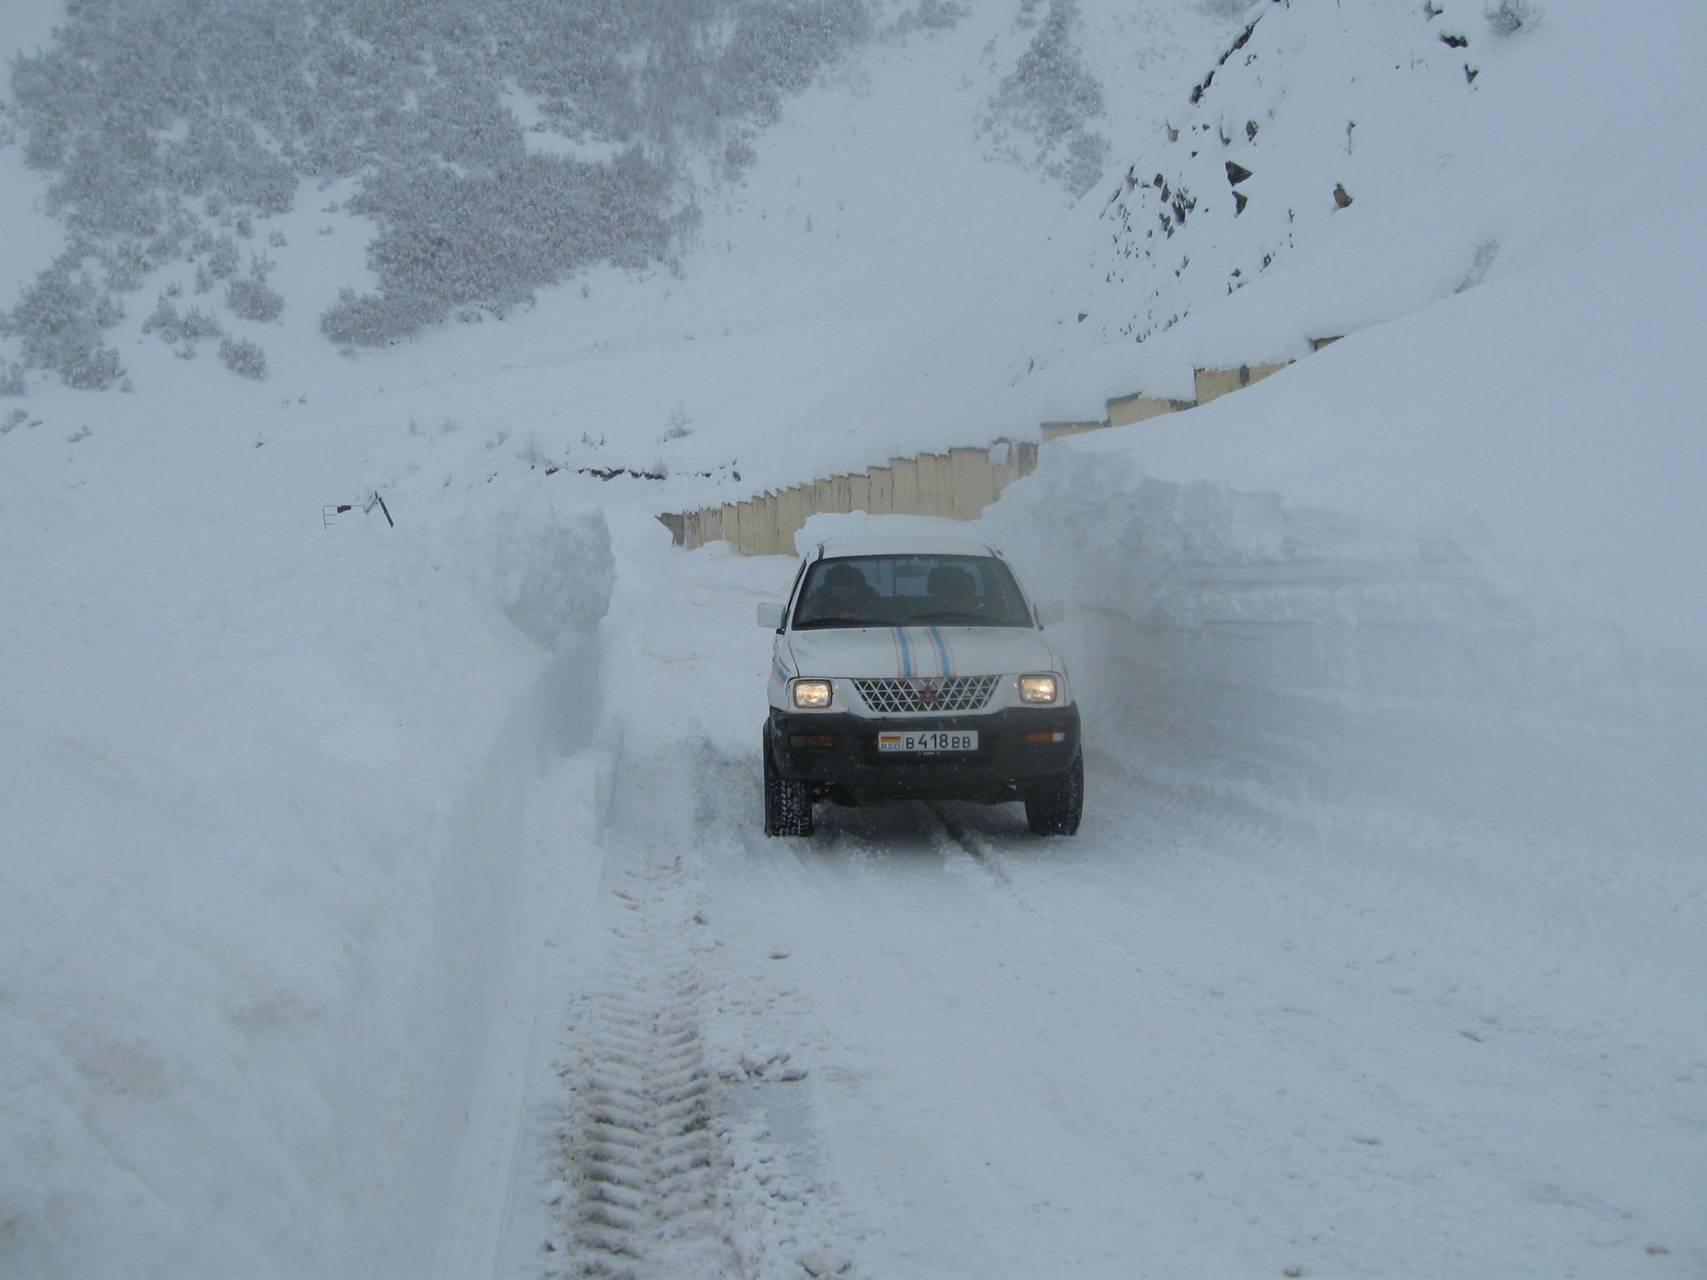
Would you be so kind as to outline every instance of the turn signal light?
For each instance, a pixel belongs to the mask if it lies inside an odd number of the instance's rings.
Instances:
[[[1066,739],[1065,731],[1032,731],[1024,734],[1024,742],[1028,745],[1049,745],[1063,743]]]

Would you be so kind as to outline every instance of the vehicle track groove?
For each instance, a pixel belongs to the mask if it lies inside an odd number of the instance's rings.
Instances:
[[[617,921],[611,932],[613,946],[601,984],[579,1002],[571,1037],[579,1052],[560,1070],[571,1097],[571,1120],[561,1136],[561,1158],[571,1188],[559,1211],[568,1241],[568,1268],[553,1275],[638,1280],[685,1274],[733,1274],[739,1271],[719,1223],[720,1165],[717,1131],[718,1079],[706,1064],[699,1005],[704,985],[680,925],[687,919],[685,874],[679,858],[646,857],[609,891]]]

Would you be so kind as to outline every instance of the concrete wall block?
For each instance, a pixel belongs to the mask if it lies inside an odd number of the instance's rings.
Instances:
[[[893,474],[893,512],[899,514],[921,514],[920,500],[919,467],[917,458],[891,458],[889,467]]]
[[[916,460],[918,480],[917,514],[935,516],[946,515],[947,474],[943,456],[930,453],[921,453]]]
[[[853,509],[851,503],[851,475],[844,473],[831,476],[831,511],[839,513],[848,513]]]
[[[777,530],[782,554],[792,553],[794,549],[794,537],[804,525],[807,513],[804,489],[798,485],[778,493]]]
[[[758,554],[779,554],[779,539],[778,504],[775,492],[768,492],[756,501],[756,515],[759,528],[754,552]]]
[[[869,474],[857,474],[848,476],[849,498],[849,510],[867,512],[872,510],[871,502],[872,482]]]
[[[1250,385],[1287,367],[1285,363],[1242,365],[1234,369],[1198,369],[1194,371],[1197,405],[1205,404],[1221,396]]]
[[[1081,420],[1077,421],[1052,421],[1042,423],[1040,429],[1041,440],[1046,443],[1052,440],[1108,427],[1111,423],[1107,420]]]
[[[1108,426],[1132,425],[1173,411],[1174,402],[1168,399],[1138,394],[1107,400]]]
[[[1039,443],[1030,441],[1016,441],[1015,445],[1017,458],[1017,476],[1022,478],[1031,474],[1036,470],[1039,458]]]
[[[874,514],[889,514],[894,512],[894,472],[889,466],[870,468],[867,473],[870,486],[870,503],[868,510]]]
[[[950,480],[950,514],[961,519],[976,519],[994,500],[997,489],[995,467],[992,463],[990,449],[953,448],[948,452]]]

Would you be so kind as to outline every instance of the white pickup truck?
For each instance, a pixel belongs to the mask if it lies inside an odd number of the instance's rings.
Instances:
[[[1023,801],[1030,829],[1040,835],[1073,835],[1080,824],[1084,791],[1079,719],[1065,662],[1044,631],[1045,619],[1027,598],[1001,553],[972,537],[922,536],[846,538],[822,542],[801,560],[787,601],[759,605],[757,622],[775,632],[763,744],[765,831],[772,836],[811,836],[817,800],[851,805],[907,798],[938,798],[990,803]]]

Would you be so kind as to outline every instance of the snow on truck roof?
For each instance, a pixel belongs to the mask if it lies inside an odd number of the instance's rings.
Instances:
[[[850,536],[826,539],[819,543],[810,559],[914,554],[935,555],[994,556],[999,554],[992,546],[974,537],[928,533]]]

